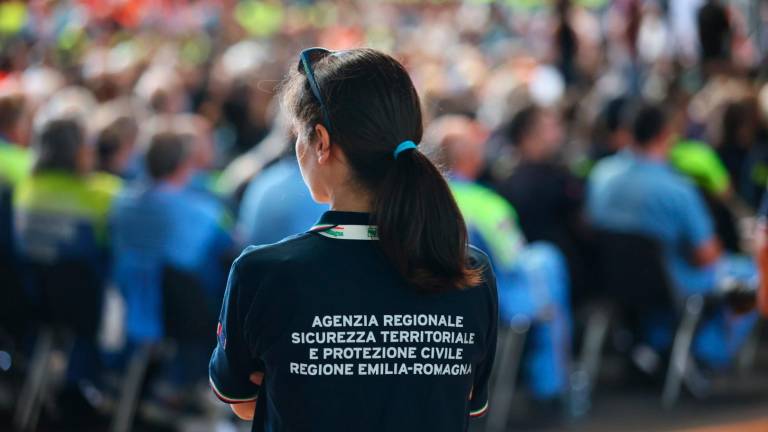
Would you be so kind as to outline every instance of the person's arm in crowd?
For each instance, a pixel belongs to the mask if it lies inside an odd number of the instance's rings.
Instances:
[[[705,267],[714,264],[720,257],[722,253],[722,248],[719,241],[716,237],[713,237],[696,247],[693,252],[693,262],[696,266]]]
[[[760,281],[758,291],[757,303],[760,313],[764,316],[768,316],[768,221],[762,217],[758,221],[755,236],[755,249],[759,270]]]
[[[716,235],[712,218],[699,191],[691,186],[682,190],[678,197],[677,204],[676,220],[681,224],[680,229],[685,243],[690,246],[691,250],[690,260],[692,264],[701,267],[712,265],[722,256],[722,250],[720,242]]]

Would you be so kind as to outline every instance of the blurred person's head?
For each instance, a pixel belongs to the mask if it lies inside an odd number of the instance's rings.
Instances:
[[[163,182],[179,186],[186,184],[189,178],[194,171],[193,152],[193,145],[188,138],[174,131],[161,131],[156,133],[150,138],[145,157],[145,162],[147,170],[152,179],[157,182]]]
[[[95,136],[96,157],[96,170],[108,172],[119,176],[125,174],[136,153],[137,142],[139,138],[140,130],[146,128],[142,107],[135,99],[121,98],[101,104],[90,119],[89,127]]]
[[[117,98],[136,81],[142,59],[141,52],[134,39],[127,39],[108,48],[98,44],[91,47],[83,54],[81,70],[83,80],[93,92],[99,101],[108,101]]]
[[[650,157],[661,159],[666,159],[673,143],[674,137],[674,133],[667,114],[664,109],[657,105],[647,104],[638,108],[635,115],[633,123],[633,130],[634,146],[636,150]]]
[[[601,114],[600,122],[606,134],[606,150],[613,152],[629,147],[632,143],[633,139],[632,112],[632,103],[630,99],[626,97],[618,97],[608,101]]]
[[[59,70],[52,67],[44,66],[32,66],[23,71],[20,77],[24,93],[29,99],[31,105],[36,106],[42,102],[47,100],[57,91],[64,87],[66,82],[65,78]]]
[[[509,124],[509,139],[518,149],[522,160],[537,162],[550,160],[555,157],[560,149],[564,136],[561,120],[556,112],[531,105],[521,110],[514,116]]]
[[[84,127],[77,119],[67,117],[48,121],[37,134],[34,145],[35,159],[33,170],[36,173],[51,171],[56,171],[79,175],[86,175],[92,170],[94,161],[93,148],[86,141]]]
[[[56,91],[51,96],[40,108],[36,113],[34,119],[34,130],[38,131],[52,120],[67,118],[73,119],[82,125],[86,125],[97,108],[97,102],[89,90],[83,87],[75,86],[69,86]]]
[[[19,92],[0,92],[0,140],[8,140],[18,144],[22,116],[25,108],[25,97]]]
[[[751,147],[756,137],[757,129],[757,110],[749,100],[740,100],[728,103],[725,107],[722,114],[721,132],[720,137],[717,141],[717,145],[722,148],[736,148],[747,149]]]
[[[131,160],[135,148],[135,144],[138,134],[138,125],[135,119],[129,116],[120,116],[110,123],[96,134],[96,151],[97,155],[96,168],[97,170],[111,173],[117,175],[123,174]]]
[[[146,103],[155,113],[162,114],[172,114],[180,112],[183,108],[185,101],[185,97],[183,83],[177,72],[172,67],[156,66],[152,66],[143,73],[137,82],[134,89],[136,95]]]
[[[268,110],[274,95],[274,88],[280,81],[283,72],[275,60],[281,56],[281,50],[272,49],[266,41],[245,40],[235,44],[226,49],[215,65],[210,81],[211,91],[220,99],[222,119],[235,133],[235,151],[247,151],[259,142],[268,131],[270,114]]]
[[[480,175],[485,163],[485,146],[488,136],[487,131],[477,122],[465,116],[455,115],[445,115],[431,122],[425,133],[424,143],[425,151],[431,159],[455,175],[468,180],[474,180]]]
[[[192,157],[196,168],[200,170],[205,170],[213,168],[215,151],[211,125],[205,117],[194,114],[178,114],[173,120],[173,129],[194,145]]]
[[[479,275],[466,266],[467,235],[466,226],[445,180],[433,163],[414,145],[422,140],[423,129],[420,99],[408,73],[398,61],[386,54],[370,49],[357,49],[335,52],[318,49],[303,52],[300,60],[292,69],[283,89],[283,101],[287,114],[291,117],[297,138],[295,147],[302,175],[315,200],[338,210],[371,212],[371,225],[377,225],[378,246],[406,281],[417,290],[424,292],[447,291],[473,285],[479,281]]]

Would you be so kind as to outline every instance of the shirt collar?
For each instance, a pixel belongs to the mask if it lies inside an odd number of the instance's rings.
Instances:
[[[329,238],[349,240],[378,240],[378,231],[376,226],[370,225],[370,221],[371,217],[369,213],[328,211],[323,214],[319,220],[309,231]]]
[[[640,152],[636,150],[631,149],[627,149],[622,151],[635,162],[644,166],[660,168],[665,169],[669,169],[669,162],[665,160],[656,159],[648,157]]]

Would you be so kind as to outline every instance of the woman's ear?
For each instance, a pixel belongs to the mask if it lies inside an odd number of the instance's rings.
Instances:
[[[315,125],[315,133],[318,139],[318,143],[315,149],[318,163],[323,164],[330,160],[331,148],[330,136],[326,128],[320,124]]]

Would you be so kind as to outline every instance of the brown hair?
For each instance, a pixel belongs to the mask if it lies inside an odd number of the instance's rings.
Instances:
[[[312,66],[328,116],[328,127],[332,145],[339,145],[350,163],[356,182],[374,195],[372,223],[378,226],[380,248],[407,282],[422,292],[442,292],[478,285],[482,280],[481,269],[471,268],[467,259],[468,237],[465,223],[445,179],[428,158],[418,151],[404,151],[396,158],[393,153],[397,146],[404,141],[420,142],[423,134],[422,114],[418,95],[408,74],[402,65],[390,56],[372,49],[355,49],[326,55],[314,62]],[[313,137],[315,125],[325,123],[319,101],[313,96],[306,76],[294,68],[282,88],[282,101],[286,112]]]

